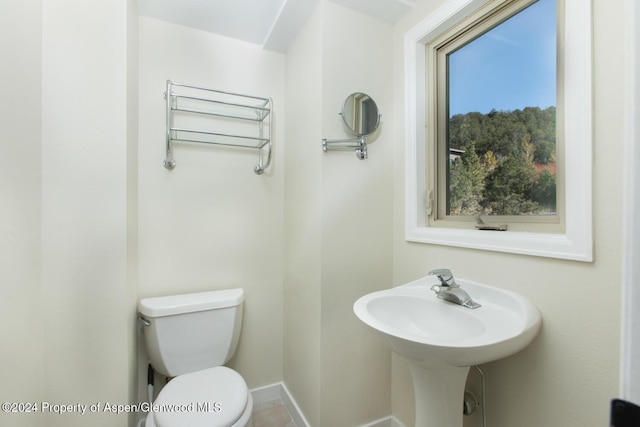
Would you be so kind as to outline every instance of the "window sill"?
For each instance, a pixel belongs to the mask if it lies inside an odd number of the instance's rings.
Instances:
[[[505,231],[490,231],[444,228],[414,227],[408,227],[405,236],[407,241],[459,247],[510,253],[572,260],[589,262],[593,260],[590,236],[580,235],[536,233]]]

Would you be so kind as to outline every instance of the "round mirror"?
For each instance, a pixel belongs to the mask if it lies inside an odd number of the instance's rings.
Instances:
[[[352,94],[346,98],[342,108],[341,115],[345,124],[351,133],[358,137],[366,136],[375,132],[379,126],[380,116],[377,106],[374,100],[366,94],[358,92]]]

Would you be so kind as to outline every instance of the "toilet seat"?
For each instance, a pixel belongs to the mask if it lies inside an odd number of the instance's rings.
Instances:
[[[226,427],[245,426],[250,419],[252,407],[252,400],[245,381],[237,372],[224,366],[220,366],[177,376],[173,379],[162,389],[153,405],[147,420],[147,427]]]

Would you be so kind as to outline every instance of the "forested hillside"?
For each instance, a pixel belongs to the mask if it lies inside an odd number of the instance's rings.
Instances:
[[[522,110],[506,111],[495,111],[485,114],[475,112],[452,116],[449,125],[450,152],[463,154],[451,156],[449,164],[449,203],[448,210],[450,215],[476,215],[481,214],[506,215],[555,214],[556,204],[555,164],[556,160],[556,107],[543,108],[527,107]]]

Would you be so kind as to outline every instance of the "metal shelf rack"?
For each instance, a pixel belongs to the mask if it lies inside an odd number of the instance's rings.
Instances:
[[[175,168],[176,163],[173,157],[173,142],[199,143],[257,149],[258,153],[258,162],[253,171],[260,176],[269,165],[271,160],[272,138],[273,103],[272,99],[221,91],[178,83],[167,79],[165,96],[166,102],[166,158],[163,165],[169,170]],[[257,129],[257,136],[249,136],[245,134],[239,134],[238,130],[246,131],[247,122],[253,122]],[[210,127],[216,125],[215,131]],[[230,131],[222,132],[225,128]],[[180,122],[179,127],[175,122]],[[265,133],[265,123],[267,128]]]

